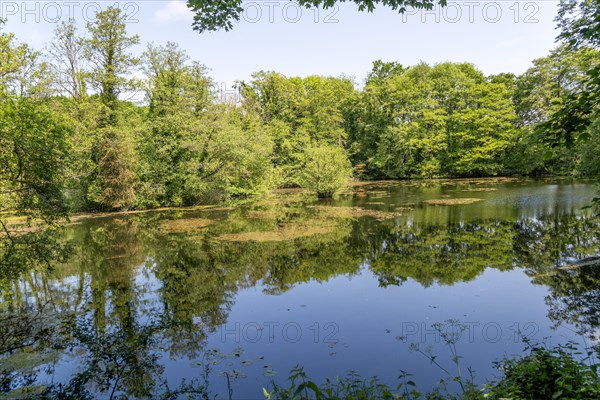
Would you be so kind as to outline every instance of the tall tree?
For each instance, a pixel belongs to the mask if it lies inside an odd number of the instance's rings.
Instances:
[[[15,84],[21,70],[25,69],[32,57],[32,52],[26,44],[18,44],[13,34],[4,32],[0,32],[0,95],[6,96],[11,92],[15,92]],[[6,22],[0,18],[0,28]]]
[[[581,150],[560,145],[550,146],[540,140],[539,134],[536,130],[539,124],[544,124],[555,112],[560,112],[569,98],[585,89],[588,77],[587,72],[600,62],[600,54],[596,49],[586,48],[573,49],[564,44],[549,52],[548,56],[533,60],[533,65],[523,74],[517,77],[511,83],[515,110],[519,118],[517,123],[520,128],[520,134],[507,162],[510,172],[521,174],[553,174],[562,175],[574,173],[578,168],[578,163],[585,160],[578,156]]]
[[[590,133],[589,128],[599,116],[598,112],[600,108],[600,65],[596,65],[587,71],[587,78],[582,89],[569,95],[558,110],[553,113],[549,119],[539,126],[538,132],[549,143],[554,146],[566,145],[570,146],[579,140],[588,140]],[[596,0],[561,0],[556,20],[561,31],[557,39],[566,42],[570,49],[589,47],[596,49],[600,48],[600,2]]]
[[[4,279],[42,262],[46,263],[59,258],[63,248],[55,241],[54,228],[67,217],[67,209],[63,191],[63,177],[69,154],[68,127],[56,114],[50,112],[47,102],[48,91],[43,76],[46,71],[38,59],[39,55],[24,44],[19,44],[11,33],[0,32],[0,286]],[[24,217],[17,220],[10,220],[11,216]]]
[[[115,111],[118,105],[119,94],[134,87],[134,81],[128,77],[139,63],[139,59],[133,56],[131,52],[133,46],[140,44],[138,35],[128,36],[126,29],[126,16],[119,8],[109,7],[104,11],[98,12],[95,19],[87,24],[90,37],[85,42],[85,55],[91,66],[90,79],[93,88],[97,90],[103,103],[109,111],[108,125],[115,124]]]
[[[118,100],[120,94],[134,87],[135,81],[129,77],[140,61],[131,52],[133,46],[139,43],[139,36],[128,36],[126,29],[126,16],[119,8],[111,7],[98,13],[95,19],[87,24],[89,37],[84,43],[85,56],[91,67],[89,78],[92,87],[98,92],[103,108],[97,122],[96,136],[91,152],[92,163],[94,167],[86,185],[87,198],[92,208],[111,209],[125,209],[134,204],[135,198],[134,186],[135,180],[135,154],[133,150],[133,142],[132,121],[125,118],[118,118],[122,114],[128,114],[127,104]]]
[[[148,124],[142,135],[139,145],[141,160],[139,167],[139,202],[147,207],[162,205],[176,206],[221,199],[231,195],[249,194],[264,189],[270,167],[271,141],[255,124],[243,124],[244,116],[233,106],[217,105],[212,90],[212,82],[206,73],[206,68],[197,62],[188,62],[188,56],[172,42],[164,46],[150,45],[144,55],[144,70],[147,78]]]
[[[251,82],[241,82],[243,100],[242,106],[246,112],[257,116],[264,123],[264,128],[275,144],[273,162],[280,176],[282,186],[295,185],[306,156],[306,149],[323,144],[335,145],[343,148],[347,140],[345,125],[345,106],[355,94],[354,84],[350,79],[318,76],[301,77],[288,77],[272,71],[261,71],[254,74]]]
[[[77,101],[79,101],[87,95],[85,80],[85,72],[82,64],[84,53],[84,42],[82,38],[77,36],[77,29],[74,19],[67,21],[62,21],[57,25],[52,42],[50,43],[48,51],[53,60],[53,64],[57,79],[57,83],[59,90]]]

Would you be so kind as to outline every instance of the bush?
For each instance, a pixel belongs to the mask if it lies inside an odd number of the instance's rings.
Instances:
[[[332,197],[337,192],[346,187],[352,176],[352,168],[350,162],[344,149],[337,146],[327,145],[323,145],[315,147],[310,147],[305,152],[305,160],[301,171],[298,178],[298,183],[301,187],[316,193],[319,198],[325,198]]]
[[[598,365],[591,362],[587,364],[593,357],[593,351],[588,351],[585,358],[578,360],[583,354],[577,350],[576,346],[571,344],[549,348],[538,345],[532,345],[526,342],[530,353],[522,358],[505,359],[497,363],[497,368],[504,373],[505,377],[489,386],[489,399],[503,399],[503,398],[528,400],[557,399],[600,399],[600,382],[597,372]]]

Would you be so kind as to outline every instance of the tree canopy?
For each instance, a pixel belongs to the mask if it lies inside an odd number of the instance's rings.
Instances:
[[[600,65],[596,64],[587,69],[586,78],[581,89],[570,94],[556,111],[552,114],[550,118],[539,126],[539,134],[549,143],[554,146],[561,145],[572,146],[576,141],[587,140],[590,136],[590,127],[593,127],[600,110]],[[569,49],[578,49],[588,47],[596,49],[600,48],[600,3],[596,0],[561,0],[556,20],[561,31],[557,39],[566,43]]]
[[[193,29],[201,33],[209,31],[215,31],[221,29],[228,31],[232,29],[234,22],[238,22],[244,11],[243,0],[216,1],[198,0],[187,0],[187,5],[195,14],[194,16]],[[359,10],[371,12],[375,10],[376,5],[385,6],[396,10],[400,13],[404,13],[409,8],[417,8],[430,9],[436,4],[445,6],[448,0],[349,0],[357,5]],[[322,7],[326,9],[333,7],[337,3],[342,3],[347,0],[298,0],[298,4],[306,8],[317,7]]]

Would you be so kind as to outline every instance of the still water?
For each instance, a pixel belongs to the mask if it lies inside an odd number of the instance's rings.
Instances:
[[[319,201],[291,192],[232,206],[158,211],[78,219],[65,230],[64,240],[73,244],[75,253],[70,262],[54,266],[52,273],[27,273],[0,297],[2,308],[13,313],[37,313],[60,327],[61,336],[0,360],[0,367],[14,369],[13,378],[2,390],[68,385],[76,378],[85,382],[85,391],[103,399],[120,393],[130,397],[146,397],[192,384],[208,386],[212,396],[241,399],[259,399],[272,380],[284,384],[291,368],[299,364],[318,383],[351,370],[395,386],[401,369],[410,372],[421,390],[433,388],[445,373],[413,348],[417,343],[422,351],[429,346],[447,369],[455,368],[440,333],[461,332],[457,345],[463,368],[471,367],[479,384],[498,376],[492,361],[523,351],[522,337],[555,344],[569,340],[594,345],[600,316],[600,271],[594,266],[577,265],[577,261],[599,254],[599,222],[585,206],[597,194],[595,184],[568,180],[499,180],[379,182],[357,186],[348,194],[332,201]]]

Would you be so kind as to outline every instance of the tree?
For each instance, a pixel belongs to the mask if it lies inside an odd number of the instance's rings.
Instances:
[[[347,141],[345,114],[345,106],[356,93],[351,79],[317,76],[301,77],[287,77],[275,72],[261,71],[253,75],[253,81],[240,83],[243,97],[242,106],[247,113],[254,115],[262,121],[264,130],[274,143],[273,163],[281,178],[281,184],[286,187],[295,185],[304,160],[304,150],[313,143],[333,145],[344,147]]]
[[[40,264],[46,264],[61,259],[65,249],[56,239],[55,229],[67,216],[67,208],[63,190],[63,175],[69,158],[68,127],[40,103],[27,99],[16,97],[0,100],[0,271],[0,285],[8,277],[15,277],[22,271]],[[10,221],[11,216],[21,217],[25,221]]]
[[[135,172],[136,157],[133,144],[128,137],[127,130],[119,127],[105,127],[98,131],[99,140],[94,146],[95,153],[101,156],[97,161],[97,170],[88,190],[87,196],[89,201],[97,206],[97,208],[113,210],[122,210],[127,209],[135,203]]]
[[[108,116],[105,124],[114,125],[116,116],[115,112],[118,104],[118,97],[122,92],[132,88],[135,82],[126,77],[133,72],[133,68],[138,65],[139,60],[131,54],[131,48],[139,43],[138,35],[127,36],[126,27],[126,15],[118,8],[110,7],[105,10],[97,13],[95,20],[88,22],[87,27],[91,37],[85,41],[85,55],[91,66],[90,81],[93,88],[97,90],[103,103],[108,108]]]
[[[503,158],[510,147],[515,131],[516,116],[506,84],[490,81],[470,64],[443,63],[432,67],[424,63],[408,68],[390,65],[384,69],[392,72],[381,74],[382,64],[376,63],[363,93],[354,100],[349,108],[348,126],[352,159],[357,164],[365,164],[367,176],[378,178],[406,178],[419,177],[496,175],[503,170]]]
[[[338,146],[328,145],[319,145],[307,148],[305,152],[305,161],[301,172],[298,179],[298,184],[302,187],[316,193],[318,197],[323,198],[332,197],[333,194],[346,187],[352,176],[352,172],[351,165],[344,150]]]
[[[33,51],[26,45],[17,43],[12,34],[2,32],[0,36],[0,286],[7,277],[14,276],[28,268],[60,258],[64,249],[55,239],[55,228],[67,217],[67,209],[63,191],[63,176],[69,157],[68,126],[55,114],[50,111],[47,97],[50,93],[44,74],[48,71],[39,60],[39,54]],[[18,216],[17,220],[10,219]]]
[[[246,195],[260,192],[266,189],[271,166],[270,159],[272,142],[256,124],[244,124],[244,117],[235,106],[217,105],[211,88],[212,82],[202,64],[195,62],[188,63],[188,56],[173,43],[169,43],[165,46],[150,46],[144,55],[144,67],[148,84],[147,93],[148,103],[148,126],[143,132],[139,146],[141,161],[139,171],[140,204],[151,207],[161,205],[176,206],[194,204],[203,201],[217,201],[232,195]]]
[[[550,52],[548,56],[533,60],[533,66],[523,74],[517,77],[509,84],[512,88],[512,98],[515,110],[519,118],[517,122],[520,133],[515,146],[506,162],[510,172],[521,174],[571,174],[578,170],[578,163],[586,160],[579,156],[580,149],[557,145],[552,147],[541,141],[536,128],[547,121],[555,113],[560,111],[570,96],[585,89],[587,78],[587,71],[600,62],[600,54],[597,50],[589,48],[572,49],[563,44]]]
[[[600,5],[598,0],[561,0],[559,5],[558,14],[556,18],[557,26],[561,31],[557,39],[566,41],[569,47],[575,48],[588,46],[597,47],[600,45]]]
[[[587,71],[587,76],[582,89],[569,95],[558,110],[553,113],[548,120],[539,125],[538,133],[548,143],[553,146],[565,145],[570,146],[581,140],[587,140],[589,136],[588,128],[598,116],[598,111],[600,107],[600,65],[596,65]],[[591,47],[597,49],[600,45],[600,5],[598,0],[561,0],[556,21],[561,32],[557,39],[566,42],[569,49],[576,49],[584,47]]]
[[[128,36],[126,30],[125,16],[119,8],[110,7],[96,14],[96,19],[86,24],[90,37],[84,41],[84,50],[86,58],[92,67],[89,76],[90,84],[98,93],[101,104],[100,114],[96,121],[94,144],[91,148],[91,160],[93,167],[89,176],[86,180],[86,197],[90,207],[109,210],[126,209],[133,204],[135,197],[133,182],[135,167],[135,157],[131,137],[135,119],[118,118],[128,113],[126,102],[119,102],[119,95],[134,86],[134,81],[128,77],[139,60],[131,54],[131,48],[140,42],[138,36]]]
[[[16,89],[15,84],[19,75],[20,71],[25,69],[33,56],[33,53],[27,45],[17,43],[13,34],[2,32],[0,35],[0,96],[7,96],[10,92],[14,93]],[[0,19],[0,27],[4,24],[4,20]]]
[[[201,33],[208,31],[215,31],[221,29],[228,31],[232,29],[234,21],[239,21],[240,17],[244,11],[243,0],[219,1],[219,2],[203,0],[187,0],[187,6],[195,13],[193,25],[193,29]],[[376,3],[396,10],[400,13],[404,13],[409,8],[414,8],[431,9],[436,3],[444,7],[448,0],[352,0],[358,7],[359,11],[363,11],[374,12]],[[317,7],[322,7],[326,9],[333,7],[337,3],[345,0],[298,0],[298,4],[306,8]]]
[[[4,97],[13,95],[21,97],[29,97],[38,99],[47,98],[54,94],[51,87],[52,77],[48,64],[42,61],[41,53],[33,50],[26,44],[18,43],[13,34],[9,33],[0,33],[0,100]],[[0,28],[4,22],[0,18]]]
[[[66,22],[62,21],[56,26],[54,37],[49,47],[48,51],[54,62],[53,64],[57,80],[57,84],[60,91],[66,94],[78,102],[87,95],[85,80],[85,72],[83,69],[82,62],[84,54],[84,43],[83,39],[77,36],[77,28],[74,20],[70,20]]]

